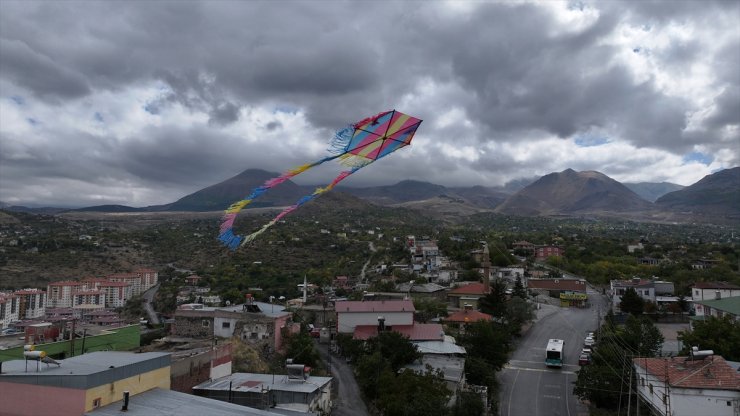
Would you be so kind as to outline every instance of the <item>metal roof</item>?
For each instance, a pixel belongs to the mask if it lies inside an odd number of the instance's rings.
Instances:
[[[711,300],[704,300],[702,301],[698,300],[694,301],[695,304],[699,304],[711,307],[711,308],[723,311],[736,316],[740,316],[740,296]]]
[[[279,416],[279,414],[221,401],[159,388],[156,388],[136,395],[130,396],[128,409],[124,414],[121,410],[122,401],[118,401],[86,413],[85,416],[119,416],[123,414],[130,416],[200,416],[204,415],[215,416],[235,416],[239,415],[256,416]]]
[[[441,354],[445,355],[460,354],[466,354],[465,348],[456,344],[452,342],[442,341],[421,341],[413,343],[416,345],[418,351],[423,354]]]
[[[343,301],[335,303],[335,310],[337,313],[352,312],[366,313],[367,312],[416,312],[412,300],[381,300],[379,301]]]

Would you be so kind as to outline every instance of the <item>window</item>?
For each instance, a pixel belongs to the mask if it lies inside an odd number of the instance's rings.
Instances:
[[[98,408],[100,407],[101,403],[101,398],[95,398],[92,403],[93,409]]]
[[[202,326],[205,327],[209,327],[210,325],[209,321],[207,320],[202,320]]]
[[[230,322],[222,322],[222,328],[225,329],[231,328],[230,327]]]
[[[650,394],[653,394],[653,385],[651,384],[649,384],[649,390]]]

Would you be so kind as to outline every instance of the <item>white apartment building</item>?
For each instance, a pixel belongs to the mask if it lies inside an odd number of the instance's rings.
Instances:
[[[100,309],[105,308],[105,295],[103,291],[99,290],[81,290],[73,294],[73,308],[85,310]]]
[[[133,291],[129,283],[121,282],[114,282],[106,281],[98,284],[98,289],[104,293],[105,303],[106,307],[113,308],[123,307],[128,300],[133,296]]]
[[[0,329],[3,329],[9,327],[10,323],[19,320],[18,309],[18,300],[17,296],[11,293],[6,293],[0,292]]]
[[[43,290],[32,288],[18,290],[13,293],[18,299],[18,313],[19,319],[31,319],[40,318],[45,316],[45,306],[46,294]]]
[[[53,282],[48,284],[47,289],[47,307],[52,308],[70,308],[74,306],[74,300],[73,298],[75,293],[81,291],[84,287],[82,282],[76,281],[60,281],[58,282]]]

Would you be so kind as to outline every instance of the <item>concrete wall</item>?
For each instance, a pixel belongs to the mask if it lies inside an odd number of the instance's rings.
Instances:
[[[171,385],[170,376],[170,367],[168,366],[120,380],[89,389],[85,393],[85,411],[90,411],[94,409],[93,404],[94,400],[100,399],[100,407],[104,406],[117,401],[122,400],[124,391],[129,391],[131,396],[156,388],[169,390]]]
[[[7,416],[67,415],[82,415],[85,410],[85,391],[80,389],[72,389],[57,387],[16,383],[0,382],[0,414]]]

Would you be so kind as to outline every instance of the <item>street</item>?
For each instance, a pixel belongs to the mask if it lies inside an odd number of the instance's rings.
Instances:
[[[530,415],[535,416],[588,416],[588,409],[572,393],[578,367],[578,359],[586,332],[597,328],[597,317],[600,306],[603,315],[605,302],[602,296],[589,289],[588,293],[591,307],[587,309],[565,308],[545,304],[537,311],[538,319],[534,324],[521,338],[507,365],[498,376],[501,383],[499,410],[502,416]],[[547,341],[552,338],[563,339],[565,343],[564,353],[565,363],[562,369],[548,368],[544,364]]]
[[[360,390],[355,380],[352,368],[345,362],[345,358],[335,355],[329,356],[328,345],[315,342],[316,348],[324,361],[330,369],[331,375],[334,379],[334,385],[336,394],[333,394],[333,402],[332,415],[339,416],[368,416],[368,410],[360,395]]]

